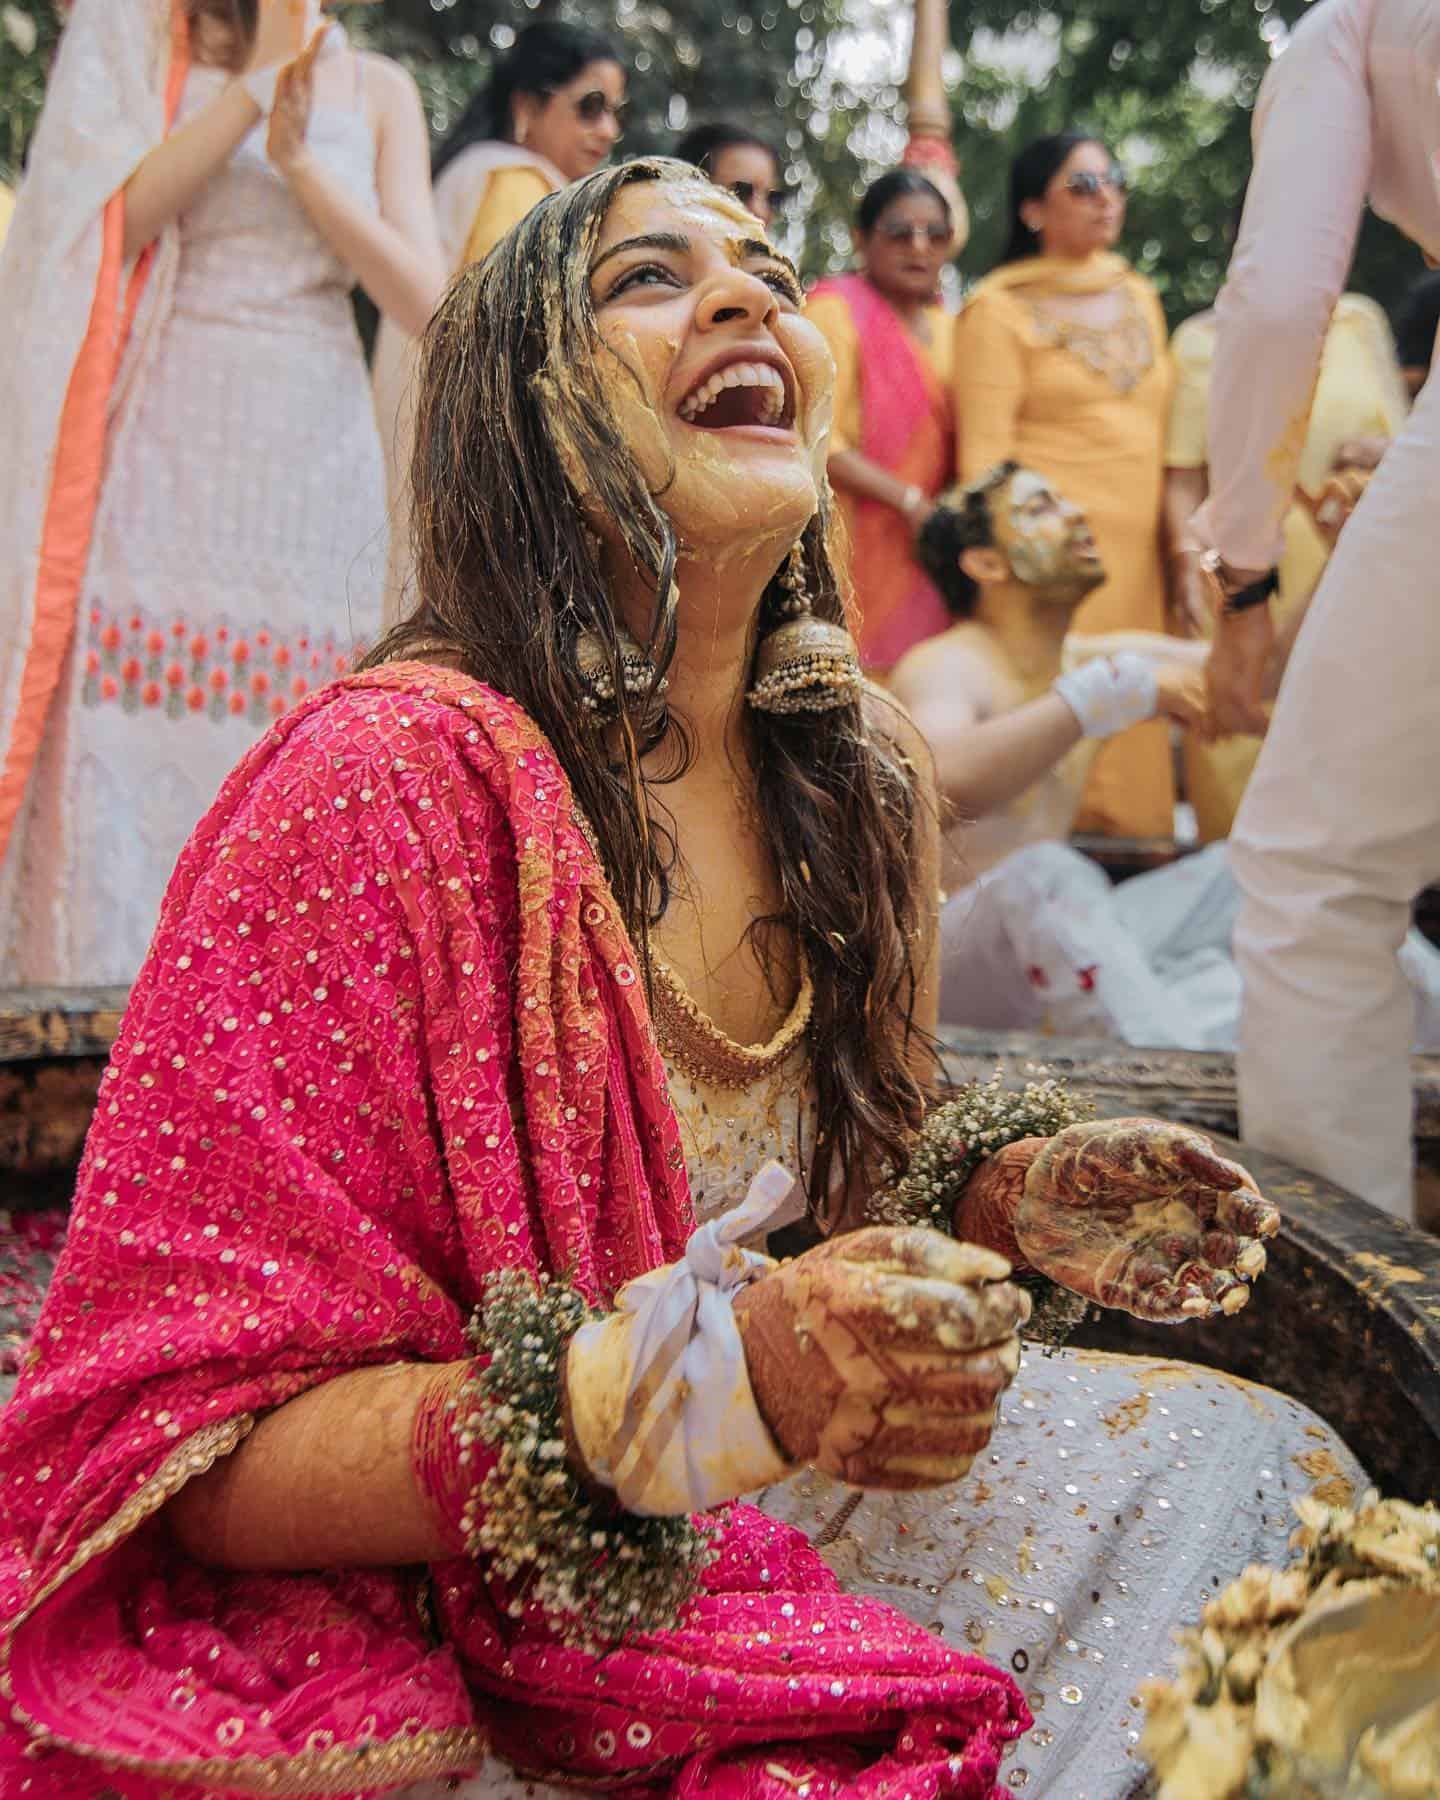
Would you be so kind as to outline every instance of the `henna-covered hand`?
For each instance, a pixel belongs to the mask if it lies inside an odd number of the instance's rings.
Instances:
[[[1074,1124],[1041,1144],[1026,1170],[1012,1226],[1022,1259],[1041,1273],[1103,1306],[1122,1309],[1142,1318],[1166,1322],[1239,1311],[1249,1298],[1249,1283],[1266,1267],[1264,1240],[1278,1232],[1281,1217],[1242,1167],[1219,1156],[1207,1138],[1185,1127],[1153,1119],[1129,1118]]]
[[[876,1226],[842,1236],[783,1265],[743,1291],[734,1303],[753,1391],[766,1424],[784,1454],[861,1487],[904,1489],[934,1486],[960,1478],[990,1439],[997,1403],[1019,1365],[1018,1329],[1029,1316],[1029,1298],[1006,1280],[1010,1264],[993,1253],[922,1228]]]

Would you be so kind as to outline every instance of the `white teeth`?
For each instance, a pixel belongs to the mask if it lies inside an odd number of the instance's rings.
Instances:
[[[721,392],[728,388],[753,387],[767,390],[765,407],[760,422],[767,424],[777,423],[783,415],[785,407],[785,385],[779,371],[767,364],[737,362],[729,365],[714,374],[688,394],[677,409],[682,418],[692,422],[711,405]]]

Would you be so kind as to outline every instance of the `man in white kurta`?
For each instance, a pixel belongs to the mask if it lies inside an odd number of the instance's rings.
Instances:
[[[1292,657],[1272,724],[1231,840],[1232,863],[1245,895],[1234,942],[1245,985],[1238,1078],[1245,1136],[1407,1218],[1412,1210],[1411,1092],[1407,1059],[1415,1004],[1397,962],[1415,895],[1440,872],[1440,384],[1429,383],[1338,545]],[[1430,0],[1327,0],[1302,22],[1263,83],[1255,121],[1255,165],[1235,255],[1220,299],[1210,436],[1211,498],[1194,520],[1197,539],[1220,554],[1222,585],[1233,594],[1275,562],[1327,324],[1344,285],[1365,200],[1408,233],[1433,260],[1439,258],[1440,8]],[[1211,691],[1222,721],[1240,725],[1258,702],[1258,670],[1266,649],[1267,607],[1218,621]]]

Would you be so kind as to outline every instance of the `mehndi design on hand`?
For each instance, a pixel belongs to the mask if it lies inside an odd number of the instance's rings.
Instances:
[[[1240,1310],[1249,1299],[1249,1283],[1266,1267],[1264,1240],[1278,1232],[1281,1217],[1242,1167],[1219,1156],[1206,1138],[1191,1129],[1154,1119],[1124,1118],[1071,1125],[1043,1144],[1028,1169],[1013,1225],[1021,1257],[1039,1272],[1102,1305],[1125,1310],[1141,1318],[1171,1322]]]
[[[990,1439],[998,1400],[1019,1367],[1018,1330],[1029,1315],[1029,1299],[1008,1281],[1009,1264],[993,1253],[923,1228],[877,1226],[840,1237],[784,1265],[740,1294],[735,1305],[755,1397],[765,1421],[785,1454],[858,1486],[897,1489],[923,1488],[959,1479]]]

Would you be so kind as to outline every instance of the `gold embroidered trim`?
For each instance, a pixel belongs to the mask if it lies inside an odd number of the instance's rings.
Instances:
[[[1113,323],[1096,327],[1060,317],[1046,310],[1041,302],[1033,299],[1028,304],[1033,326],[1042,343],[1071,352],[1121,394],[1132,391],[1156,363],[1156,349],[1150,327],[1132,290],[1124,288],[1124,310]]]
[[[184,1486],[234,1450],[254,1428],[254,1416],[247,1414],[200,1428],[167,1458],[153,1476],[82,1542],[66,1564],[11,1623],[0,1645],[0,1691],[9,1702],[14,1720],[28,1732],[36,1750],[56,1747],[106,1767],[221,1787],[226,1790],[286,1797],[352,1793],[357,1785],[387,1787],[462,1771],[479,1763],[486,1749],[485,1735],[477,1727],[454,1727],[413,1732],[382,1742],[341,1745],[290,1755],[197,1758],[163,1762],[138,1757],[108,1754],[91,1745],[60,1737],[27,1715],[15,1700],[10,1675],[10,1655],[16,1631],[66,1582],[137,1529]]]
[[[767,1044],[741,1045],[719,1029],[700,1008],[677,975],[661,958],[651,955],[654,978],[654,1021],[663,1056],[693,1078],[736,1089],[745,1089],[780,1066],[808,1030],[813,1006],[813,986],[807,962],[802,961],[800,988],[787,1019]]]

